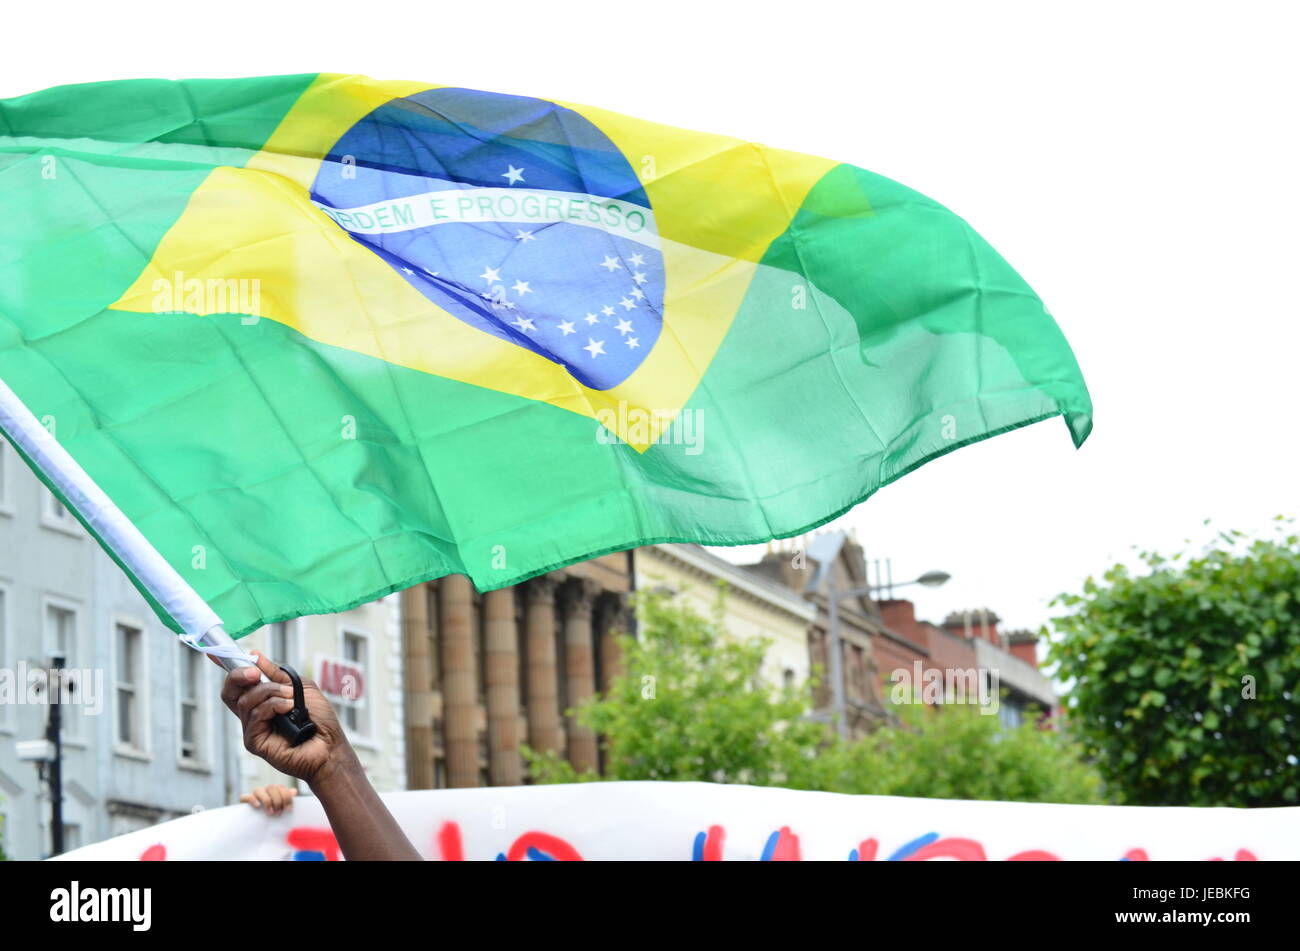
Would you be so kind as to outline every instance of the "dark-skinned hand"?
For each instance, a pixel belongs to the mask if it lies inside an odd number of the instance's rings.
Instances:
[[[272,727],[272,717],[293,710],[293,692],[290,677],[262,653],[253,650],[258,666],[237,668],[227,676],[221,694],[223,702],[239,719],[243,727],[245,748],[283,773],[311,784],[321,780],[337,769],[350,763],[354,756],[332,706],[313,681],[303,679],[306,707],[317,728],[316,735],[294,748]],[[270,682],[263,682],[259,676],[264,673]]]

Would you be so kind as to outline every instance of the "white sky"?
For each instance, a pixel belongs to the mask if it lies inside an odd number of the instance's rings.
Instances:
[[[1297,17],[1281,3],[1088,3],[1069,12],[1045,3],[858,3],[805,0],[782,4],[554,2],[282,4],[224,0],[206,3],[11,4],[6,8],[0,98],[64,83],[130,77],[230,76],[329,71],[438,82],[589,103],[640,117],[740,137],[851,162],[906,183],[966,217],[1040,292],[1072,343],[1094,396],[1097,428],[1078,453],[1059,419],[951,453],[881,492],[848,517],[873,557],[892,557],[897,581],[937,566],[955,577],[938,592],[912,588],[922,615],[938,621],[949,610],[987,603],[1013,626],[1035,626],[1047,618],[1046,599],[1139,546],[1167,549],[1208,536],[1202,522],[1257,531],[1275,514],[1296,512],[1297,366],[1300,362],[1296,277],[1300,274]]]

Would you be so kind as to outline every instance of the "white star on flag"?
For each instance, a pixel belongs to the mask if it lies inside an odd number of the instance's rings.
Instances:
[[[565,321],[558,323],[558,327],[564,336],[572,334],[575,332],[573,323],[569,321]]]
[[[596,341],[590,337],[588,345],[582,348],[590,353],[592,358],[605,353],[604,348],[604,341]]]
[[[644,257],[639,253],[633,253],[628,260],[635,267],[640,267],[644,265]]]
[[[631,296],[638,300],[642,300],[645,296],[643,292],[639,288],[635,288],[630,292]]]
[[[622,265],[617,258],[610,256],[606,256],[600,266],[604,267],[611,272],[616,269],[621,269]]]
[[[618,302],[627,310],[636,309],[636,303],[628,298],[626,296]]]
[[[613,316],[615,312],[611,306],[606,306],[601,309],[602,314],[606,316]]]
[[[624,342],[631,349],[639,348],[639,342],[638,338],[634,337],[627,337]]]
[[[524,169],[515,167],[508,163],[508,171],[500,176],[508,179],[508,184],[512,186],[517,183],[524,181],[523,174]]]
[[[586,313],[585,319],[588,325],[593,325],[599,322],[599,318],[593,313]]]
[[[633,273],[633,279],[638,285],[643,284],[648,280],[644,272],[638,271]]]
[[[621,335],[625,335],[633,330],[632,324],[625,318],[621,318],[615,328]]]
[[[535,240],[535,236],[532,231],[528,231],[518,230],[515,236],[515,239],[525,243],[529,241]]]
[[[517,280],[513,287],[514,290],[521,296],[522,296],[532,291],[528,283],[521,280]]]
[[[531,331],[535,330],[534,321],[521,315],[513,321],[513,325],[524,331]]]
[[[491,283],[502,281],[499,273],[499,269],[495,269],[490,267],[485,267],[485,271],[479,277]]]

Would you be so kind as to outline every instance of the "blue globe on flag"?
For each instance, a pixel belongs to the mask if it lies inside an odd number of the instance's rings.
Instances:
[[[636,370],[661,334],[665,275],[653,213],[641,183],[621,152],[589,120],[564,107],[536,99],[444,87],[393,101],[372,111],[338,140],[315,178],[311,199],[357,241],[383,259],[424,296],[469,325],[557,362],[586,387],[607,391]]]

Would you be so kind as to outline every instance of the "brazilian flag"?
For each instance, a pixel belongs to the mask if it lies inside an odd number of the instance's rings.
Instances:
[[[738,545],[796,534],[830,520],[913,468],[959,446],[1060,414],[1078,446],[1091,430],[1091,401],[1068,343],[1029,286],[962,220],[919,193],[850,165],[549,100],[419,83],[325,74],[228,80],[122,81],[57,88],[0,102],[0,377],[237,636],[277,619],[341,610],[430,578],[461,572],[487,591],[599,554],[664,540]]]

